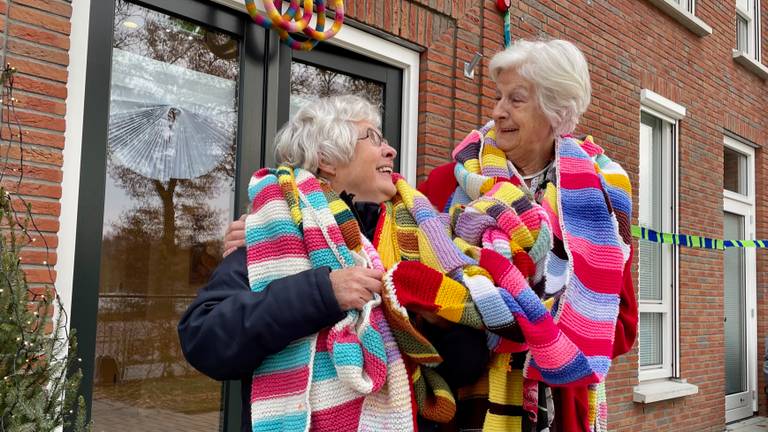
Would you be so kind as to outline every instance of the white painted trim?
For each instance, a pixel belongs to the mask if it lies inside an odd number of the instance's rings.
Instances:
[[[688,396],[698,393],[698,386],[686,382],[674,380],[664,380],[648,383],[643,383],[633,388],[633,402],[642,403],[646,404],[666,400]]]
[[[749,71],[764,80],[768,80],[768,67],[757,61],[753,57],[746,53],[737,50],[733,50],[733,57],[734,61],[743,66]]]
[[[63,179],[61,184],[62,194],[60,201],[61,205],[60,226],[58,234],[57,263],[55,267],[57,278],[55,286],[66,310],[71,312],[71,302],[73,291],[73,280],[77,218],[84,110],[90,7],[92,0],[72,0],[72,11],[65,120],[66,121],[65,142],[63,150]]]
[[[400,171],[413,186],[416,182],[417,162],[418,99],[419,91],[419,68],[420,60],[419,53],[350,26],[343,26],[337,35],[326,42],[403,70],[402,91],[402,102],[403,108],[402,115],[400,153],[401,166]],[[211,0],[215,2],[242,12],[246,13],[245,5],[243,0]],[[314,25],[316,15],[314,15],[310,25]],[[256,5],[261,9],[262,5],[257,0]]]
[[[649,0],[651,3],[694,33],[701,37],[709,35],[713,32],[712,28],[694,14],[683,8],[678,4],[670,0]]]
[[[747,333],[746,337],[747,349],[747,375],[748,385],[747,391],[750,395],[752,412],[758,411],[756,392],[758,391],[757,376],[759,367],[757,345],[758,345],[757,324],[756,251],[752,248],[745,248],[745,279],[746,287],[745,298],[746,302],[745,309],[747,324]],[[723,209],[728,212],[740,215],[745,218],[745,234],[748,239],[755,239],[756,234],[755,211],[755,149],[748,145],[728,136],[724,136],[724,146],[740,153],[747,157],[747,196],[724,190],[724,200]],[[726,409],[727,421],[730,417]],[[750,414],[744,410],[745,414]]]
[[[686,108],[683,106],[652,91],[648,89],[642,89],[640,95],[640,101],[643,106],[651,109],[663,115],[672,119],[667,121],[673,122],[676,120],[680,120],[686,116]]]
[[[663,364],[638,367],[638,379],[641,383],[653,380],[673,378],[679,375],[679,284],[679,247],[672,245],[662,245],[662,301],[650,301],[638,300],[639,313],[663,313],[662,354]],[[678,141],[679,129],[677,120],[646,106],[641,106],[641,110],[662,120],[662,149],[662,160],[668,162],[662,168],[661,179],[671,179],[672,183],[663,185],[662,190],[662,208],[670,209],[671,214],[666,213],[662,214],[661,230],[665,232],[678,232],[678,183],[679,173],[677,160],[679,150]],[[673,102],[665,100],[671,104],[678,105]]]

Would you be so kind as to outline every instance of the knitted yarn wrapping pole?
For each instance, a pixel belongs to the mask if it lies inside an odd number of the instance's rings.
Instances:
[[[503,28],[504,40],[504,46],[508,48],[511,44],[511,31],[510,14],[509,10],[511,6],[511,0],[497,0],[496,3],[497,9],[503,14],[504,18]]]
[[[510,14],[509,10],[507,10],[504,15],[504,39],[505,47],[509,47],[511,44],[511,33],[510,29],[511,25],[510,20]]]
[[[256,8],[255,0],[245,0],[246,9],[255,23],[267,29],[276,29],[281,41],[295,50],[309,51],[315,47],[318,42],[327,40],[336,35],[341,28],[344,18],[344,7],[343,0],[332,0],[335,13],[334,21],[330,28],[325,31],[326,11],[326,4],[324,0],[304,0],[303,5],[299,5],[299,0],[291,0],[288,8],[283,14],[280,0],[264,0],[263,3],[266,13],[263,13]],[[317,10],[317,23],[314,29],[310,25],[314,5]],[[294,38],[290,33],[302,33],[308,40],[300,41]]]

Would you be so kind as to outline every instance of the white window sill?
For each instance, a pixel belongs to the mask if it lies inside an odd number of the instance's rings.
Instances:
[[[735,50],[733,52],[733,57],[736,62],[743,66],[748,70],[764,80],[768,80],[768,67],[757,61],[753,58],[741,51]]]
[[[633,393],[633,402],[642,403],[646,404],[666,400],[680,398],[698,393],[698,386],[685,382],[674,380],[665,380],[646,383],[642,383],[634,388]]]
[[[712,28],[700,19],[686,10],[681,9],[679,5],[671,0],[649,0],[649,2],[666,13],[695,34],[701,37],[710,35],[712,32]]]

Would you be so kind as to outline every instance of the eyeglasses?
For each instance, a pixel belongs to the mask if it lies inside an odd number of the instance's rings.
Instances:
[[[372,128],[368,128],[366,131],[366,135],[358,138],[358,141],[370,138],[375,147],[380,147],[383,143],[388,145],[388,141],[384,138],[380,132]]]

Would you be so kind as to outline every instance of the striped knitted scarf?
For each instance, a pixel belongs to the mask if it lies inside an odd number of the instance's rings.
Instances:
[[[252,431],[336,431],[340,430],[395,431],[413,430],[412,401],[405,367],[381,308],[378,297],[366,305],[362,311],[350,311],[344,319],[335,325],[316,334],[292,342],[282,351],[265,359],[254,373],[251,394]],[[275,170],[264,169],[255,173],[248,188],[253,210],[246,220],[247,261],[249,282],[253,291],[262,291],[271,281],[309,269],[324,266],[336,269],[359,265],[383,269],[375,249],[362,235],[351,211],[336,194],[307,171],[283,166]]]
[[[498,247],[504,240],[486,244],[480,254],[480,266],[489,272],[493,281],[468,279],[468,285],[483,284],[491,291],[498,286],[523,335],[528,353],[522,374],[525,378],[555,386],[590,384],[590,425],[595,430],[605,430],[607,414],[603,381],[610,365],[623,268],[630,251],[631,190],[627,174],[589,139],[579,141],[569,136],[557,139],[555,167],[558,176],[557,184],[547,184],[542,205],[556,240],[562,242],[567,256],[565,261],[550,251],[542,268],[537,268],[533,278],[521,273]],[[495,144],[495,131],[491,122],[481,130],[472,132],[454,152],[456,178],[459,185],[450,203],[452,213],[475,200],[483,199],[500,184],[508,182],[522,187],[523,181]],[[487,387],[491,404],[516,405],[521,398],[493,390],[501,387],[522,389],[520,372],[502,370],[510,364],[500,353],[489,370]],[[520,420],[504,414],[515,410],[489,410],[485,417],[485,430],[519,430]],[[543,292],[558,295],[546,302],[539,301]],[[527,194],[528,201],[534,206],[532,195]],[[512,201],[512,208],[521,205]]]
[[[532,205],[524,199],[521,191],[507,182],[491,188],[487,196],[450,215],[438,213],[421,193],[411,188],[401,177],[395,176],[395,183],[398,193],[395,199],[387,203],[378,227],[375,242],[386,267],[390,268],[385,278],[385,312],[399,346],[407,361],[419,412],[425,418],[439,422],[451,421],[456,411],[455,400],[447,385],[433,368],[441,362],[439,354],[412,322],[408,311],[427,311],[456,324],[479,328],[486,327],[502,335],[514,320],[503,293],[490,282],[490,274],[479,266],[476,259],[483,245],[489,246],[504,238],[502,250],[527,277],[536,278],[537,263],[543,260],[550,247],[550,238],[546,215],[541,207]],[[493,334],[492,349],[505,352],[525,350],[518,345]],[[505,201],[520,204],[515,208],[504,205]],[[487,284],[469,283],[475,280],[486,280]]]

